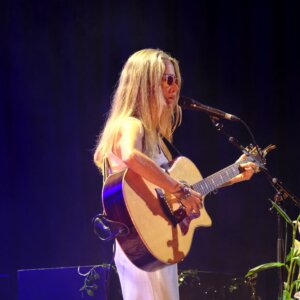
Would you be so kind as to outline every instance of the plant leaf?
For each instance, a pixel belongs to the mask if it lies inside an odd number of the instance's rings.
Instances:
[[[88,295],[92,297],[94,296],[94,294],[93,290],[88,289],[87,292]]]
[[[288,224],[293,225],[293,221],[290,218],[280,206],[274,202],[275,201],[270,200],[272,204],[272,205],[285,220]]]
[[[292,260],[295,261],[296,261],[297,265],[300,266],[300,256],[296,256],[298,257],[293,257]]]
[[[298,291],[299,295],[300,293],[299,289],[300,285],[300,280],[298,279],[299,280],[295,280],[294,283],[295,283],[296,291]]]
[[[300,256],[300,254],[299,250],[295,247],[291,247],[291,249],[287,256],[286,255],[286,259],[285,262],[287,263],[296,258]]]
[[[247,277],[252,276],[254,274],[264,270],[272,268],[276,268],[284,266],[286,264],[279,262],[268,262],[270,263],[266,263],[253,268],[249,270],[247,274],[244,276]]]
[[[290,300],[291,298],[291,297],[290,293],[286,290],[285,291],[284,289],[283,294],[282,300]]]
[[[286,257],[286,261],[285,259],[286,263],[291,261],[291,257],[292,258],[294,254],[293,255],[294,251],[294,248],[291,248],[291,249],[287,256]]]
[[[300,253],[300,243],[296,238],[294,242],[295,242],[295,249],[297,249]]]
[[[293,296],[297,299],[300,299],[299,285],[300,281],[300,280],[296,280],[292,282],[291,286],[291,290],[294,290],[294,288],[296,288],[295,291],[296,291],[295,295]]]
[[[288,287],[289,287],[287,282],[284,282],[284,289],[286,289],[287,291]]]

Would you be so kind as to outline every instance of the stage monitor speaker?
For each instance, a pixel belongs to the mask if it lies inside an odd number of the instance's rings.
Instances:
[[[81,291],[80,290],[84,285],[84,281],[86,277],[79,275],[78,271],[78,267],[69,267],[53,268],[21,270],[18,271],[18,300],[79,300],[86,299],[94,299],[105,300],[105,286],[107,274],[107,268],[99,267],[95,268],[98,277],[90,283],[97,286],[94,288],[88,288]],[[94,266],[83,266],[79,268],[81,273],[86,273]],[[89,296],[88,293],[94,293],[95,298]],[[119,297],[115,297],[115,299],[122,299]],[[114,283],[116,280],[114,277],[113,279]],[[114,285],[112,282],[110,286]]]

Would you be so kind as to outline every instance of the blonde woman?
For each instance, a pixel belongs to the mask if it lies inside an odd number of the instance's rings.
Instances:
[[[144,49],[133,54],[126,62],[121,73],[117,88],[114,94],[111,109],[107,121],[102,132],[99,137],[99,142],[94,155],[94,160],[97,166],[103,171],[104,159],[108,160],[110,168],[109,173],[120,172],[126,168],[130,169],[152,183],[160,187],[167,192],[182,200],[187,214],[199,213],[202,203],[201,195],[192,189],[188,189],[161,169],[160,165],[171,159],[162,139],[164,137],[171,142],[174,130],[181,120],[181,108],[177,105],[181,86],[181,76],[177,60],[159,49]],[[127,257],[120,246],[116,243],[115,261],[118,271],[124,300],[174,300],[179,299],[177,264],[165,266],[157,270],[149,272],[137,268]],[[229,184],[248,179],[253,175],[253,167],[251,163],[243,164],[245,171],[231,180]]]

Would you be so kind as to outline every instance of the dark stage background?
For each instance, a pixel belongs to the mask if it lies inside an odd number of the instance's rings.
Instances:
[[[0,158],[1,200],[0,213],[1,243],[0,249],[1,299],[15,299],[17,294],[16,273],[18,269],[87,265],[109,262],[111,255],[111,245],[100,242],[92,233],[91,218],[102,209],[100,202],[102,179],[91,160],[98,132],[102,128],[113,90],[123,64],[131,53],[143,48],[161,48],[179,59],[183,78],[183,94],[241,117],[251,127],[259,145],[276,144],[279,148],[268,156],[268,169],[281,179],[296,195],[300,195],[298,166],[300,161],[298,153],[299,125],[299,37],[300,33],[299,1],[93,1],[27,1],[5,0],[1,2],[0,23],[1,44],[0,91]],[[249,267],[276,259],[276,214],[269,211],[273,191],[263,175],[259,174],[251,181],[224,189],[206,199],[206,206],[215,223],[212,228],[198,230],[189,257],[180,265],[180,269],[195,268],[204,271],[245,274]],[[214,129],[207,116],[199,112],[185,111],[182,125],[175,134],[175,143],[182,153],[191,158],[206,176],[233,162],[240,154],[221,134]],[[276,274],[268,271],[259,282],[261,294],[266,299],[272,299],[276,285]],[[224,121],[225,129],[245,145],[251,142],[249,135],[241,124]],[[287,210],[293,217],[300,211],[288,202]]]

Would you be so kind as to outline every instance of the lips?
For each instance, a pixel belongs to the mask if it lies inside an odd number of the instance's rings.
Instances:
[[[167,100],[168,105],[169,104],[173,104],[175,101],[175,97],[168,97]]]

